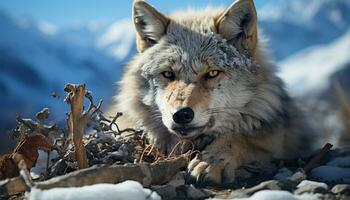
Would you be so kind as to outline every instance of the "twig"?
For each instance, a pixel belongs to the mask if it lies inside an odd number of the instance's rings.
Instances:
[[[49,170],[50,158],[50,151],[46,151],[47,155],[46,166],[46,170],[45,171],[47,172],[45,172],[47,176],[49,174]]]
[[[333,145],[329,143],[327,143],[311,160],[305,165],[304,170],[306,172],[310,171],[312,169],[319,163],[320,163],[323,158],[328,154],[331,149]]]
[[[88,164],[86,155],[86,151],[83,142],[83,136],[85,132],[86,119],[83,113],[84,112],[83,108],[83,104],[84,98],[86,94],[85,85],[77,85],[67,84],[64,89],[68,94],[64,101],[71,105],[71,111],[68,115],[68,125],[75,149],[75,153],[79,169],[87,168]],[[88,111],[89,113],[92,108],[90,107]]]
[[[25,129],[24,132],[27,135],[32,134],[30,133],[38,134],[38,133],[43,135],[47,137],[51,133],[60,131],[56,124],[50,125],[45,125],[44,122],[49,116],[50,114],[48,109],[44,108],[43,110],[39,111],[36,115],[37,121],[30,119],[20,118],[22,117],[17,116],[16,120],[19,127],[21,127],[12,131],[14,135],[16,132],[20,132],[20,128]]]
[[[113,131],[113,125],[115,126],[117,130],[117,134],[120,134],[126,132],[131,132],[137,134],[144,132],[141,130],[136,130],[132,128],[126,128],[121,130],[116,122],[117,119],[123,115],[124,114],[120,112],[116,112],[118,113],[112,118],[112,120],[107,119],[107,118],[102,115],[100,115],[100,121],[104,121],[108,123],[109,123],[108,128],[110,130],[114,132],[116,131]]]
[[[34,183],[31,178],[31,176],[29,172],[25,162],[22,160],[21,160],[18,165],[18,167],[20,170],[20,175],[24,181],[27,187],[27,191],[31,190],[30,189],[34,184]]]

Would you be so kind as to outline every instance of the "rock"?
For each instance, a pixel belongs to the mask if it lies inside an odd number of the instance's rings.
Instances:
[[[348,184],[350,183],[350,168],[346,168],[331,166],[321,166],[316,168],[315,168],[311,171],[311,175],[310,176],[312,179],[319,180],[326,182],[330,182],[334,183],[343,184],[343,183]]]
[[[187,197],[187,195],[188,185],[183,185],[176,188],[176,190],[177,194],[176,199],[186,199]]]
[[[173,185],[171,186],[177,187],[181,185],[184,185],[185,183],[185,172],[182,171],[182,172],[177,173],[174,177],[168,184],[169,185]]]
[[[341,194],[350,195],[350,185],[348,184],[337,184],[339,185],[335,185],[331,190],[333,193],[337,194]]]
[[[203,190],[198,189],[196,188],[192,185],[190,185],[189,187],[188,185],[187,192],[187,199],[202,199],[209,198],[210,196],[210,194]]]
[[[279,181],[283,181],[287,179],[289,177],[293,175],[293,172],[286,168],[282,168],[280,169],[279,169],[277,174],[274,176],[274,180],[275,179]]]
[[[246,165],[239,167],[235,172],[236,176],[235,177],[234,187],[237,188],[247,187],[251,187],[259,183],[264,181],[271,180],[274,175],[275,175],[277,170],[277,166],[275,163],[266,161],[264,162],[256,162]]]
[[[325,165],[329,166],[333,166],[337,167],[350,168],[350,156],[346,157],[337,157],[332,160]]]
[[[239,190],[235,190],[230,193],[230,195],[228,195],[228,199],[243,198],[249,197],[250,196],[245,189],[237,189]]]
[[[338,196],[337,196],[330,194],[325,194],[321,196],[323,197],[322,198],[318,198],[318,199],[327,200],[348,200],[348,199]]]
[[[172,199],[176,198],[177,194],[176,192],[176,188],[174,186],[170,185],[166,184],[168,185],[152,186],[151,189],[161,196],[162,199]]]
[[[243,189],[235,190],[229,195],[229,198],[233,198],[231,199],[238,198],[243,198],[248,197],[257,192],[263,190],[280,190],[279,182],[275,180],[269,180],[271,181],[266,181],[259,184],[253,187],[247,189]]]
[[[294,196],[294,195],[289,192],[285,191],[284,191],[266,190],[263,190],[256,193],[249,198],[243,200],[300,200]]]
[[[308,193],[319,193],[323,194],[327,193],[328,189],[328,188],[327,184],[319,182],[311,181],[307,180],[303,180],[297,187],[298,189],[294,191],[294,194],[301,195],[299,194]]]
[[[287,181],[297,182],[299,184],[300,182],[305,180],[306,179],[306,175],[304,171],[298,171],[296,172],[291,176],[287,178]]]
[[[247,189],[246,190],[248,194],[252,194],[258,191],[263,190],[269,189],[270,190],[279,190],[281,189],[279,185],[279,182],[275,180],[269,180],[271,181],[266,181],[259,184],[251,188]]]
[[[305,175],[304,171],[298,171],[289,177],[287,177],[283,182],[282,180],[280,185],[283,190],[294,191],[298,184],[302,181],[306,179],[306,173]]]

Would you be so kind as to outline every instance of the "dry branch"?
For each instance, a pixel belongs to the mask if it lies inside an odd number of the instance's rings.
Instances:
[[[187,158],[183,157],[179,157],[173,160],[160,161],[156,163],[150,164],[145,163],[139,164],[114,165],[108,166],[97,166],[77,171],[61,176],[50,179],[46,181],[34,183],[34,187],[41,189],[49,189],[59,187],[77,187],[101,183],[117,183],[129,180],[137,181],[145,186],[156,185],[160,185],[168,182],[180,171],[187,166]],[[26,191],[27,185],[21,176],[11,179],[0,182],[0,195],[11,195],[20,193]]]
[[[87,168],[88,164],[86,155],[86,151],[83,142],[83,136],[85,132],[86,119],[83,114],[84,108],[84,98],[86,94],[85,85],[77,85],[67,84],[64,89],[68,94],[64,101],[71,105],[71,111],[68,115],[68,125],[71,136],[72,137],[75,149],[75,153],[79,169]]]
[[[2,196],[9,196],[21,193],[26,191],[27,190],[27,186],[22,178],[23,177],[18,176],[17,177],[0,181],[0,200]]]
[[[304,169],[305,173],[306,172],[310,171],[312,169],[318,164],[322,161],[321,160],[325,158],[325,157],[329,152],[333,146],[332,144],[328,143],[311,159],[305,166]]]

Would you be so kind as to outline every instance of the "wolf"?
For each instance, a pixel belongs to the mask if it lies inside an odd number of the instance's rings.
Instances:
[[[141,128],[147,131],[149,140],[165,152],[169,152],[179,140],[190,140],[201,154],[190,161],[187,172],[193,177],[217,184],[234,182],[236,168],[250,162],[281,158],[293,158],[302,155],[309,150],[312,139],[312,130],[306,120],[284,88],[284,82],[276,76],[276,67],[267,57],[263,43],[258,33],[257,15],[253,0],[238,0],[226,9],[207,8],[202,10],[191,10],[165,15],[146,2],[138,0],[133,2],[133,21],[136,32],[137,53],[127,66],[119,85],[119,91],[109,111],[110,113],[121,112],[125,113],[119,122],[120,126]]]

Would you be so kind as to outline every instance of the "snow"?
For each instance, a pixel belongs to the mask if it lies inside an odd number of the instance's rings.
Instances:
[[[301,195],[298,195],[296,196],[298,200],[320,200],[322,195],[323,194],[317,194],[305,193]]]
[[[320,194],[310,194],[294,195],[291,193],[287,191],[269,190],[263,190],[255,193],[255,194],[248,198],[233,198],[236,200],[319,200],[320,198]]]
[[[235,200],[316,200],[318,199],[317,196],[313,195],[307,195],[295,196],[291,193],[287,191],[269,190],[263,190],[258,192],[257,192],[250,197],[248,198],[235,198]]]
[[[0,110],[7,109],[15,114],[5,117],[9,120],[13,121],[13,115],[30,116],[41,109],[43,106],[49,108],[52,114],[51,119],[61,115],[62,110],[67,110],[67,105],[58,100],[50,97],[51,92],[56,92],[60,97],[64,97],[63,88],[64,84],[69,82],[74,83],[85,83],[88,89],[94,92],[93,94],[96,100],[103,98],[107,106],[110,98],[114,92],[114,88],[113,84],[120,76],[122,70],[121,63],[123,62],[107,54],[104,49],[97,49],[97,39],[106,32],[107,24],[101,31],[91,32],[88,30],[103,26],[103,24],[90,23],[80,31],[76,29],[69,31],[60,28],[59,30],[55,26],[44,21],[38,22],[34,22],[27,19],[18,19],[0,11],[0,61],[2,69],[0,75],[1,80],[6,81],[3,85],[8,93],[3,101],[9,106],[5,108],[0,106]],[[135,41],[123,41],[121,37],[120,41],[126,42],[130,42],[132,47]],[[65,120],[62,116],[59,122]],[[129,51],[125,49],[124,55]]]
[[[350,9],[350,1],[346,0],[298,0],[288,1],[278,0],[276,2],[269,4],[264,8],[258,10],[260,28],[270,41],[269,43],[270,49],[273,55],[274,59],[280,61],[306,48],[317,45],[330,43],[345,34],[350,25],[350,15],[348,14]]]
[[[256,193],[249,198],[247,199],[252,200],[282,200],[280,199],[287,200],[296,200],[298,199],[294,197],[294,195],[289,192],[285,191],[281,191],[267,190],[263,190]]]
[[[286,4],[281,2],[273,4],[269,4],[258,11],[259,19],[264,20],[284,20],[291,21],[297,23],[304,23],[312,19],[320,8],[323,2],[324,4],[326,0],[309,0],[307,4],[306,2],[302,0],[296,0],[289,2]],[[296,19],[295,16],[299,16]],[[301,10],[305,12],[300,12]]]
[[[297,185],[297,188],[300,188],[305,187],[309,185],[316,186],[314,187],[325,188],[323,189],[328,190],[328,188],[327,184],[319,182],[307,180],[303,180],[302,182]]]
[[[155,192],[148,189],[143,188],[141,184],[137,182],[133,181],[127,181],[117,184],[99,184],[88,186],[81,187],[61,188],[56,188],[48,190],[42,190],[33,188],[30,193],[26,194],[29,200],[97,200],[116,200],[114,199],[123,200],[161,200],[160,196]]]
[[[281,68],[279,75],[287,84],[287,88],[293,95],[298,96],[311,92],[316,94],[320,91],[326,88],[329,84],[329,79],[330,75],[343,67],[346,63],[350,62],[349,51],[350,53],[350,30],[346,34],[331,44],[315,46],[302,51],[280,62],[279,65]]]
[[[275,21],[279,20],[288,21],[292,23],[304,24],[308,23],[312,23],[314,19],[319,19],[319,13],[324,13],[329,20],[335,24],[344,22],[344,16],[341,15],[341,10],[338,8],[350,7],[350,2],[347,0],[308,0],[307,2],[304,0],[300,0],[286,1],[280,0],[279,2],[267,5],[258,11],[259,19],[262,20],[270,20]]]

